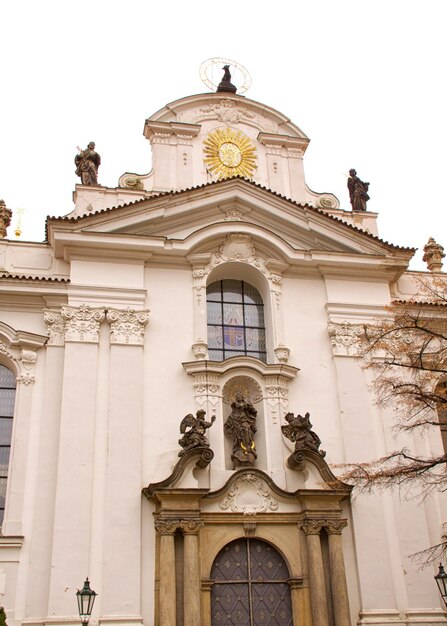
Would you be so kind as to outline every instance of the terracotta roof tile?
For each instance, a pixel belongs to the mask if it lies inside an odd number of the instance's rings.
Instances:
[[[235,179],[241,180],[257,188],[268,192],[282,199],[295,206],[307,209],[322,215],[341,224],[346,227],[371,239],[394,249],[411,252],[415,252],[418,248],[399,246],[388,242],[364,230],[350,224],[340,218],[331,215],[322,209],[317,208],[307,203],[303,204],[297,202],[284,195],[277,192],[246,178],[240,176],[236,176],[231,178],[208,182],[203,184],[180,190],[173,190],[164,192],[160,192],[149,197],[120,205],[104,209],[81,216],[74,217],[62,216],[57,217],[47,216],[45,228],[45,240],[48,241],[48,221],[62,221],[75,223],[93,216],[104,214],[138,205],[146,202],[150,202],[153,198],[158,198],[166,196],[174,196],[217,185],[222,185]]]

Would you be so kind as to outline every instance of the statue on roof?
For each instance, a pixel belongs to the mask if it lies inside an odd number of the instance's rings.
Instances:
[[[349,192],[351,205],[353,211],[366,211],[366,203],[370,198],[368,194],[369,183],[361,181],[358,177],[355,169],[350,169],[347,184]]]
[[[312,429],[312,425],[310,421],[310,414],[308,411],[304,417],[299,414],[296,418],[294,414],[290,412],[285,415],[286,425],[281,426],[281,428],[283,435],[295,444],[295,452],[303,450],[311,450],[319,453],[324,457],[326,453],[322,450],[320,450],[321,441],[317,434]]]
[[[79,149],[79,153],[75,156],[76,173],[81,179],[82,184],[91,186],[98,185],[98,170],[101,162],[100,155],[95,150],[95,142],[89,142],[87,149],[83,150]]]
[[[205,437],[206,430],[210,428],[216,419],[215,415],[211,416],[211,421],[209,422],[204,419],[206,412],[203,410],[198,410],[195,417],[191,414],[186,415],[182,420],[180,427],[180,432],[182,435],[178,442],[182,448],[178,455],[181,456],[193,448],[202,447],[209,448],[210,444],[206,436]]]
[[[222,68],[224,71],[224,75],[222,79],[217,88],[217,92],[221,92],[236,93],[237,89],[231,82],[231,74],[229,70],[230,65],[226,65]]]

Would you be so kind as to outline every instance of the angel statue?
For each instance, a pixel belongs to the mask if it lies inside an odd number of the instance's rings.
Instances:
[[[246,400],[242,394],[237,394],[234,401],[231,405],[232,411],[225,423],[224,427],[226,434],[232,437],[233,443],[232,453],[231,457],[235,468],[242,466],[253,466],[257,456],[254,437],[257,430],[256,421],[257,411],[250,402]]]
[[[285,419],[288,423],[285,425],[281,426],[282,434],[291,441],[295,443],[295,451],[306,450],[312,450],[319,453],[324,457],[326,453],[320,449],[321,441],[317,434],[312,429],[312,425],[310,421],[310,414],[308,411],[303,418],[300,414],[296,418],[294,414],[290,412],[285,415]]]
[[[206,436],[205,437],[206,430],[210,428],[216,419],[215,415],[211,416],[211,421],[209,422],[204,419],[206,412],[203,410],[198,410],[195,417],[191,414],[187,414],[182,420],[180,426],[180,431],[182,435],[178,442],[183,449],[179,452],[178,456],[182,456],[191,449],[199,447],[204,447],[209,448],[210,444]]]

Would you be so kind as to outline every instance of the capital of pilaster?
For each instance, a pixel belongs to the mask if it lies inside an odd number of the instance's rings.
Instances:
[[[65,320],[62,315],[59,311],[55,311],[48,309],[44,309],[44,320],[48,327],[48,333],[49,337],[47,345],[59,346],[63,346],[65,339]]]
[[[110,343],[113,345],[143,345],[144,341],[144,335],[145,327],[148,323],[149,319],[149,311],[136,311],[130,308],[124,310],[116,309],[108,309],[106,316],[111,328]]]
[[[341,323],[332,322],[328,324],[328,330],[334,355],[351,356],[360,356],[362,352],[362,344],[365,334],[365,330],[363,326],[345,321]]]
[[[319,535],[326,522],[325,520],[305,520],[299,524],[300,527],[306,535]]]
[[[203,520],[197,519],[189,519],[185,520],[180,520],[179,524],[179,528],[182,530],[185,535],[197,535],[204,524]]]
[[[339,519],[335,520],[325,520],[324,527],[328,535],[341,535],[343,530],[347,525],[347,520],[343,519]]]
[[[173,535],[177,530],[181,530],[184,534],[193,535],[197,535],[200,530],[204,525],[203,520],[193,518],[189,519],[169,518],[159,518],[155,520],[155,528],[160,535]]]
[[[174,519],[156,519],[154,523],[156,531],[161,535],[174,535],[178,528],[178,520]]]
[[[62,317],[65,321],[65,341],[91,343],[99,343],[99,333],[100,325],[105,317],[105,308],[92,308],[87,305],[82,305],[78,307],[63,306],[61,311]]]

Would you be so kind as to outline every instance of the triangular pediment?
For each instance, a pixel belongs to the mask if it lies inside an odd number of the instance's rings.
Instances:
[[[230,233],[247,233],[257,244],[257,249],[270,249],[267,255],[289,263],[314,255],[328,255],[328,264],[335,257],[356,255],[381,258],[399,258],[406,264],[414,251],[393,246],[316,208],[306,205],[301,205],[245,179],[235,178],[208,184],[191,190],[161,194],[123,206],[104,210],[83,217],[49,218],[48,223],[48,238],[50,242],[63,239],[63,233],[87,242],[90,235],[100,248],[107,239],[107,246],[131,246],[137,242],[140,247],[159,255],[167,254],[188,255],[211,251]]]

